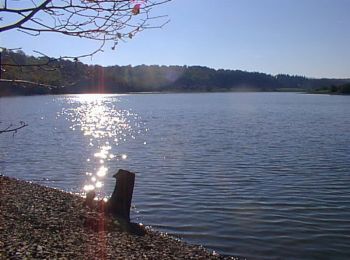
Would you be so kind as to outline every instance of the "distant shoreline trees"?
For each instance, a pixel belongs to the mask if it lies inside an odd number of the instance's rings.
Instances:
[[[312,79],[301,76],[279,75],[275,76],[262,73],[237,70],[212,69],[204,66],[164,66],[154,65],[148,66],[144,65],[136,66],[114,66],[104,67],[96,65],[87,65],[80,62],[65,60],[58,60],[54,63],[61,70],[43,70],[34,66],[29,69],[25,67],[5,67],[6,71],[2,74],[6,80],[0,88],[0,96],[9,95],[58,94],[85,93],[116,93],[139,92],[186,92],[251,91],[310,91],[323,86],[339,86],[350,83],[350,79]],[[3,57],[6,62],[14,60],[27,64],[33,64],[40,63],[40,58],[29,56],[20,51],[16,52],[5,51]],[[11,81],[19,78],[23,81]],[[28,84],[32,81],[36,84]]]
[[[337,94],[350,95],[350,83],[346,83],[348,84],[337,85],[339,86],[334,85],[317,88],[311,91],[311,93],[322,94]]]

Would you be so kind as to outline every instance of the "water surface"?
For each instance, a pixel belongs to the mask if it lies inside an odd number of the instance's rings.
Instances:
[[[133,220],[151,225],[157,229],[177,236],[191,243],[201,244],[220,253],[242,256],[253,259],[349,259],[350,252],[350,98],[345,96],[307,95],[292,93],[225,93],[221,94],[160,94],[124,95],[74,95],[0,98],[0,120],[3,126],[23,120],[30,125],[14,135],[0,135],[0,173],[77,193],[95,189],[102,196],[108,196],[114,188],[114,180],[111,176],[121,167],[137,173],[132,215]]]

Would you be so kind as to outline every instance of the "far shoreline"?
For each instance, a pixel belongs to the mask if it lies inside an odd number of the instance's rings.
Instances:
[[[111,92],[101,93],[97,92],[87,93],[49,93],[39,94],[35,93],[31,94],[26,94],[20,95],[22,94],[14,95],[0,95],[0,98],[7,97],[22,97],[45,96],[58,96],[63,95],[61,96],[78,95],[139,95],[162,94],[211,94],[222,93],[220,94],[229,93],[288,93],[311,94],[317,94],[315,93],[309,93],[305,91],[298,90],[292,91],[272,91],[274,90],[268,91],[259,91],[251,90],[253,91],[248,90],[244,91],[245,90],[240,90],[238,91],[166,91],[134,92],[127,92],[115,93]]]
[[[238,94],[247,93],[287,93],[306,94],[325,95],[348,96],[350,95],[350,93],[346,93],[325,91],[318,91],[302,89],[287,89],[269,90],[265,91],[261,90],[248,90],[240,89],[240,90],[204,91],[151,91],[137,92],[139,91],[131,92],[122,92],[118,93],[114,92],[107,92],[103,93],[97,92],[75,93],[41,93],[19,94],[14,94],[0,95],[0,98],[17,97],[24,97],[47,96],[55,96],[84,95],[143,95],[147,95],[170,94],[211,94],[240,93]]]

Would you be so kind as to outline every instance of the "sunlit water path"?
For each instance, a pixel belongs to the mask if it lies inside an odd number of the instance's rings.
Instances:
[[[9,135],[0,135],[0,173],[81,194],[94,188],[101,197],[109,196],[114,187],[114,180],[111,176],[121,167],[137,173],[132,215],[134,221],[142,222],[179,237],[189,242],[203,245],[218,252],[260,259],[298,259],[303,258],[326,259],[349,259],[350,252],[350,97],[340,96],[265,93],[227,93],[223,94],[203,94],[79,95],[0,98],[0,126],[25,120],[29,125],[13,137]]]

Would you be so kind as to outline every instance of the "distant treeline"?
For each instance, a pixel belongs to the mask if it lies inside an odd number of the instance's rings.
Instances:
[[[6,80],[1,82],[0,95],[60,94],[69,93],[114,93],[137,92],[207,92],[230,91],[308,91],[332,86],[336,88],[350,82],[350,79],[312,79],[301,76],[279,75],[275,76],[263,73],[221,69],[217,70],[201,66],[160,66],[156,65],[124,66],[114,66],[104,67],[96,65],[87,65],[80,62],[60,59],[52,60],[25,55],[22,51],[13,52],[4,50],[2,54],[2,72],[1,78]],[[18,64],[31,66],[9,66]]]
[[[350,95],[350,83],[346,83],[348,84],[339,85],[339,86],[334,85],[326,87],[317,88],[310,91],[311,93],[326,94],[335,94]]]

